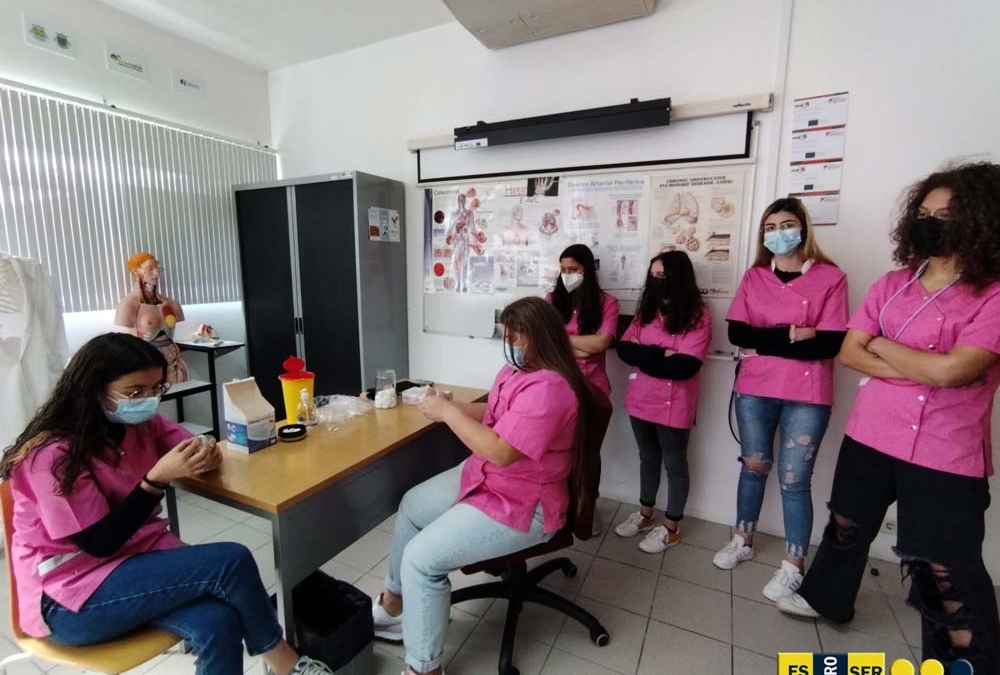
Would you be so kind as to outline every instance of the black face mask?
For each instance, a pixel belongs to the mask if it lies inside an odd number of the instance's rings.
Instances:
[[[647,287],[661,295],[665,295],[669,285],[669,281],[665,278],[649,276],[646,283]]]
[[[915,253],[922,258],[927,258],[933,256],[939,256],[943,254],[944,230],[948,221],[932,216],[915,218],[910,234]]]

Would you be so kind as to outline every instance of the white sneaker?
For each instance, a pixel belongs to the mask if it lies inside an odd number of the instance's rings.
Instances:
[[[289,672],[289,675],[332,675],[330,668],[324,663],[306,656],[301,656]]]
[[[679,532],[670,532],[665,525],[660,525],[651,530],[639,544],[639,548],[644,552],[653,554],[662,552],[680,543],[681,539]]]
[[[813,618],[817,618],[821,615],[810,606],[808,602],[803,597],[797,593],[794,593],[777,599],[777,608],[784,613],[802,617]]]
[[[714,556],[713,563],[717,568],[728,570],[735,568],[740,563],[754,558],[754,551],[752,547],[746,545],[746,539],[740,534],[735,534],[732,540],[721,550]]]
[[[599,512],[595,509],[593,513],[591,536],[596,537],[600,536],[602,529],[603,524],[601,520]]]
[[[641,532],[648,531],[655,527],[655,520],[651,517],[647,518],[639,512],[634,512],[628,516],[626,520],[618,525],[614,530],[617,535],[624,538],[632,537]]]
[[[402,613],[397,616],[390,615],[384,608],[382,604],[382,594],[379,594],[373,601],[372,609],[374,628],[374,634],[375,638],[391,642],[401,642],[403,638],[402,627]]]
[[[782,560],[781,566],[774,574],[771,580],[767,583],[762,592],[765,597],[772,601],[777,602],[780,598],[791,595],[796,593],[804,578],[802,572],[793,564],[786,560]]]

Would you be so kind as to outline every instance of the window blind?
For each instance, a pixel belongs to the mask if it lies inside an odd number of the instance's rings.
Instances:
[[[241,292],[233,185],[277,178],[277,157],[274,152],[153,121],[0,83],[0,250],[41,262],[56,281],[65,312],[113,309],[133,285],[125,266],[128,256],[137,251],[151,251],[163,263],[162,291],[186,305],[240,300]]]

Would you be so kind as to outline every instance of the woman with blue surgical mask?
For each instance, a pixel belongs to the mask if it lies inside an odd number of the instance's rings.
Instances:
[[[606,353],[615,343],[620,305],[618,299],[602,291],[597,278],[597,263],[590,248],[582,244],[574,244],[565,249],[560,256],[560,275],[556,280],[554,291],[545,297],[558,311],[568,334],[574,356],[585,377],[606,395],[610,397],[611,386],[606,370]],[[599,535],[602,525],[596,510],[593,522],[593,536]]]
[[[796,592],[800,584],[813,523],[811,479],[818,452],[827,427],[833,402],[833,361],[845,336],[848,313],[846,276],[819,248],[808,213],[800,200],[786,197],[769,205],[761,218],[756,260],[743,278],[727,314],[730,342],[740,348],[741,362],[735,385],[735,409],[740,438],[740,462],[735,533],[732,540],[712,560],[718,568],[731,569],[754,556],[754,536],[763,502],[768,474],[776,466],[783,509],[786,553],[781,565],[763,591],[763,595],[773,601]],[[777,433],[780,451],[774,450]]]
[[[94,337],[73,356],[49,398],[0,461],[0,478],[10,482],[15,526],[10,553],[19,609],[16,621],[26,634],[70,646],[89,645],[120,637],[144,626],[156,627],[183,638],[195,650],[198,675],[242,675],[244,650],[261,657],[276,675],[319,675],[331,673],[323,663],[298,655],[286,641],[249,549],[233,542],[184,546],[160,516],[160,503],[171,481],[217,470],[223,458],[214,440],[196,436],[156,413],[162,395],[167,389],[167,359],[149,342],[122,332]]]

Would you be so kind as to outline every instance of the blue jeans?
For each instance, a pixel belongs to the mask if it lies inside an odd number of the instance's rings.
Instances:
[[[466,565],[516,552],[549,540],[554,533],[545,534],[541,506],[537,505],[529,532],[521,532],[499,523],[471,505],[455,503],[459,490],[462,465],[429,479],[404,494],[397,514],[386,582],[386,590],[403,597],[403,633],[407,665],[419,672],[427,672],[441,666],[446,631],[450,617],[451,585],[447,574]]]
[[[778,465],[785,528],[786,552],[789,556],[806,557],[812,528],[813,512],[811,493],[811,479],[817,453],[829,422],[832,406],[804,403],[737,393],[735,407],[741,442],[741,467],[737,499],[737,532],[753,533],[756,529],[765,492],[767,477],[773,465]],[[780,429],[780,453],[775,463],[774,448],[775,432]],[[755,470],[747,466],[748,462],[758,465]]]
[[[86,645],[114,639],[144,625],[151,625],[179,636],[190,644],[197,656],[197,675],[243,675],[243,640],[252,656],[275,649],[282,639],[282,632],[253,558],[247,547],[234,543],[214,543],[146,553],[127,558],[106,578],[78,612],[73,612],[44,595],[41,612],[51,631],[50,639],[63,645]]]

